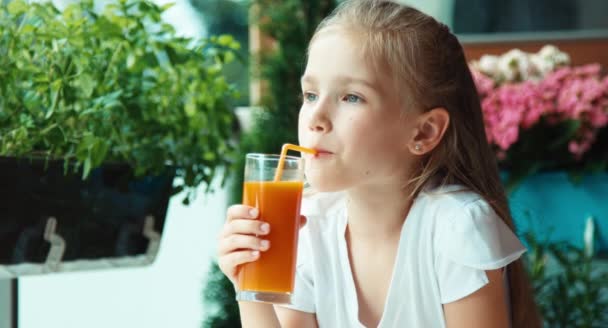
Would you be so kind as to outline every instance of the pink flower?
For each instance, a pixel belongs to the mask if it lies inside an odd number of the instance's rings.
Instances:
[[[517,84],[508,84],[500,87],[489,94],[482,102],[482,108],[484,116],[484,121],[486,125],[486,132],[488,137],[488,141],[497,145],[502,149],[507,150],[513,143],[517,142],[519,134],[519,127],[526,104]]]
[[[569,151],[573,154],[576,160],[581,160],[582,156],[590,149],[596,137],[596,131],[594,130],[584,128],[578,132],[579,134],[576,140],[569,141],[568,147]]]
[[[495,130],[495,134],[494,136],[496,144],[502,149],[506,150],[513,144],[518,140],[519,134],[519,130],[517,126],[509,125],[511,126],[506,126],[501,130]]]
[[[592,63],[594,64],[589,64],[573,68],[573,73],[574,75],[578,75],[583,77],[594,76],[598,76],[601,71],[601,66],[597,63]]]
[[[569,151],[574,155],[577,160],[580,160],[585,152],[588,150],[589,146],[590,145],[586,144],[580,143],[574,140],[569,142],[568,147]]]
[[[502,154],[500,158],[506,158],[506,153],[512,145],[518,141],[521,129],[532,129],[542,118],[550,124],[556,124],[568,120],[580,120],[580,126],[573,139],[569,141],[568,148],[570,153],[578,160],[591,148],[599,130],[608,126],[608,76],[601,78],[601,67],[597,64],[591,64],[577,67],[563,67],[547,74],[543,80],[539,81],[528,80],[517,83],[496,84],[491,78],[475,70],[471,69],[480,97],[488,142],[498,148],[497,154]]]
[[[552,102],[546,96],[539,84],[531,82],[526,82],[521,85],[521,92],[525,102],[525,108],[521,125],[523,129],[528,129],[537,123],[543,115],[550,113],[553,109]]]
[[[588,116],[590,123],[591,126],[597,129],[602,128],[608,125],[608,107],[606,106],[595,106],[590,112],[589,110]]]
[[[564,82],[564,86],[561,90],[558,95],[557,102],[557,111],[565,116],[565,117],[573,119],[577,119],[580,117],[580,113],[588,108],[588,105],[582,101],[582,97],[584,90],[584,84],[582,80],[577,79]]]
[[[484,96],[491,92],[494,89],[495,85],[495,81],[482,73],[476,70],[477,69],[470,68],[471,73],[476,86],[477,86],[477,90],[480,96]]]

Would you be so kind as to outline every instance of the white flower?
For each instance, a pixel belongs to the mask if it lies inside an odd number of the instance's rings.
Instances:
[[[508,82],[513,81],[525,80],[529,77],[530,69],[530,61],[528,55],[524,52],[518,49],[513,49],[508,52],[504,54],[499,58],[498,63],[498,69],[503,80]]]
[[[553,64],[547,61],[539,55],[537,54],[533,54],[531,55],[530,56],[530,61],[532,66],[533,66],[535,73],[533,79],[538,80],[542,79],[546,74],[553,70]]]
[[[471,62],[471,67],[495,80],[497,83],[514,82],[529,80],[537,81],[542,79],[549,73],[560,67],[565,66],[570,64],[570,58],[568,54],[561,51],[556,47],[552,45],[545,45],[536,53],[527,53],[517,49],[513,49],[499,56],[489,55],[484,55],[477,61]]]
[[[556,68],[570,64],[570,59],[569,55],[561,51],[556,47],[552,45],[546,45],[536,54],[530,56],[534,58],[532,60],[538,68],[542,78],[543,77],[550,72],[554,71]]]
[[[483,73],[488,75],[490,76],[494,76],[497,74],[498,68],[498,57],[493,55],[483,55],[477,63],[476,68]]]

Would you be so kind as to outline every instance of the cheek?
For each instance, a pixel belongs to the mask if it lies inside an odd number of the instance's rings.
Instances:
[[[348,128],[344,130],[345,137],[350,140],[353,148],[352,151],[356,151],[358,147],[367,151],[369,147],[376,144],[378,139],[382,139],[383,132],[381,131],[383,127],[373,123],[373,121],[364,119],[354,118],[348,119]]]
[[[382,121],[378,120],[367,120],[365,121],[354,121],[352,130],[348,131],[350,140],[352,140],[352,146],[351,151],[361,164],[371,165],[389,161],[402,150],[404,142],[404,129],[393,122]]]
[[[305,140],[305,136],[307,128],[307,123],[303,108],[302,110],[301,108],[298,117],[298,139],[300,146]]]

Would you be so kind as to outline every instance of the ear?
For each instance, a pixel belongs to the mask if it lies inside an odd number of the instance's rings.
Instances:
[[[408,145],[410,152],[415,155],[424,155],[431,151],[439,144],[449,125],[450,119],[449,114],[445,108],[439,107],[421,114],[418,118],[415,126],[413,135]]]

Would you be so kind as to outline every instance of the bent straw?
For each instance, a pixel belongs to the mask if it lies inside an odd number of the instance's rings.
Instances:
[[[280,181],[283,172],[284,164],[286,156],[288,150],[290,150],[308,153],[312,154],[316,154],[316,150],[299,146],[298,145],[288,144],[283,144],[282,148],[276,173],[275,174],[274,180],[275,182]]]

